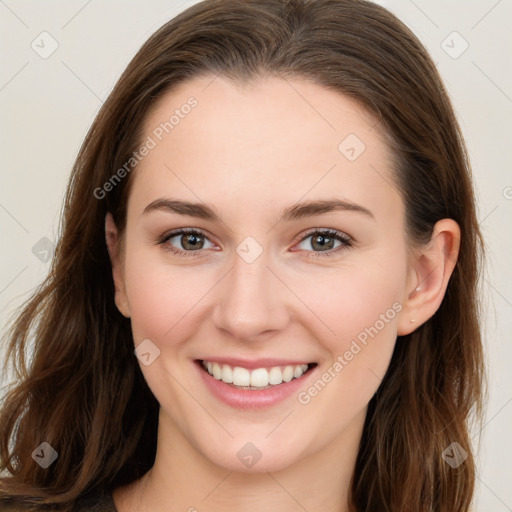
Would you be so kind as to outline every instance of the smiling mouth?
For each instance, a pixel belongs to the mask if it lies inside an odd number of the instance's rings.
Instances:
[[[289,365],[257,368],[250,370],[243,367],[203,360],[199,360],[200,366],[215,379],[223,382],[237,389],[250,390],[254,391],[267,389],[275,387],[293,380],[299,379],[317,365],[317,363],[313,363],[298,365]]]

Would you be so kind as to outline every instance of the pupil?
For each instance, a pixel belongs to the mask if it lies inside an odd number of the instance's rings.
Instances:
[[[329,243],[329,247],[326,248],[333,248],[330,245],[334,239],[327,236],[321,235],[319,235],[313,238],[313,248],[317,243],[319,247],[325,249]]]
[[[182,243],[183,247],[188,248],[197,249],[201,245],[199,237],[193,234],[187,234],[189,235],[184,235],[185,243]],[[187,247],[187,244],[191,245],[189,246],[191,247]]]

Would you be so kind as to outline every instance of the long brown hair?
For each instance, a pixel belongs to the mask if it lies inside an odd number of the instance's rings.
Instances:
[[[476,217],[470,166],[458,123],[436,67],[418,39],[390,11],[364,0],[206,0],[187,9],[152,35],[129,64],[91,126],[74,165],[67,190],[61,223],[61,234],[48,278],[22,307],[9,329],[8,354],[16,369],[16,381],[5,394],[0,413],[0,498],[12,498],[23,504],[50,505],[68,511],[76,499],[100,488],[112,488],[139,478],[152,466],[155,457],[158,404],[146,384],[134,354],[130,323],[115,307],[113,282],[104,229],[105,214],[110,210],[121,232],[125,228],[127,199],[133,171],[99,200],[97,192],[140,146],[141,130],[149,108],[174,85],[194,77],[215,72],[241,83],[265,75],[307,78],[352,98],[378,117],[396,157],[395,178],[405,202],[409,243],[426,243],[437,220],[450,217],[460,225],[462,238],[459,257],[440,308],[429,320],[408,336],[399,336],[389,369],[370,404],[351,488],[352,502],[357,512],[372,511],[461,512],[469,509],[473,494],[475,466],[468,430],[472,411],[481,414],[483,373],[478,286],[484,246]],[[32,451],[45,441],[58,452],[58,461],[45,470],[33,461]],[[443,460],[442,453],[455,441],[469,454],[464,463],[454,469]],[[33,351],[33,359],[27,364],[27,350]]]

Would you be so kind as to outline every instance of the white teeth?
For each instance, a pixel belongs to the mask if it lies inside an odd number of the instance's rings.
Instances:
[[[241,367],[235,367],[233,370],[233,384],[239,386],[250,386],[250,379],[251,379],[249,370]],[[219,380],[221,379],[216,379]]]
[[[268,385],[269,381],[269,375],[268,371],[264,368],[260,368],[252,371],[251,376],[250,383],[251,381],[251,386],[260,387],[264,387]]]
[[[269,373],[269,378],[268,380],[270,385],[277,385],[282,383],[283,379],[282,370],[281,372],[280,368],[272,367]]]
[[[296,365],[293,371],[293,375],[295,378],[299,378],[307,369],[307,365]]]
[[[215,379],[220,380],[222,375],[222,370],[220,366],[216,363],[213,363],[213,375]]]
[[[221,380],[226,383],[232,383],[233,381],[233,372],[232,368],[228,365],[223,365],[222,376]]]
[[[277,366],[269,368],[258,368],[251,371],[242,367],[231,367],[230,365],[207,361],[203,361],[203,365],[207,370],[216,380],[222,380],[223,382],[237,386],[255,388],[265,388],[269,386],[279,385],[284,382],[289,382],[295,378],[299,378],[309,369],[307,364],[293,366],[289,365],[283,367]]]
[[[286,366],[283,372],[282,371],[283,380],[284,382],[288,382],[292,380],[294,376],[294,367],[292,366]]]

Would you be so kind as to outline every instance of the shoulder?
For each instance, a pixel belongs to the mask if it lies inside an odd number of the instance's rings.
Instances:
[[[112,496],[111,492],[101,491],[103,492],[97,492],[81,499],[77,500],[72,512],[117,512]]]
[[[76,502],[71,512],[117,512],[111,493],[104,491],[96,492],[80,498]],[[10,500],[4,500],[0,499],[0,512],[31,512],[38,509],[33,507]],[[48,511],[52,510],[45,507],[41,507],[41,511]]]

